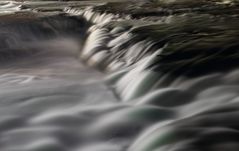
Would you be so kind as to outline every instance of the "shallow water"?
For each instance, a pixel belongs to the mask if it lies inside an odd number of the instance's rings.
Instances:
[[[161,69],[159,58],[163,53],[168,44],[161,44],[148,38],[143,38],[133,33],[147,25],[161,24],[165,21],[155,22],[148,22],[141,26],[142,21],[134,21],[127,17],[121,18],[117,15],[96,13],[90,8],[82,9],[72,9],[68,7],[76,3],[82,6],[84,2],[27,2],[21,3],[5,1],[0,3],[0,12],[2,17],[0,21],[0,151],[146,151],[215,150],[237,150],[239,137],[238,132],[238,102],[239,82],[238,77],[239,73],[237,68],[224,71],[219,70],[191,77],[186,74],[180,74],[176,75]],[[122,21],[135,22],[135,27],[126,26],[119,24],[114,27],[110,27],[112,21]],[[176,21],[170,17],[166,22],[170,25]],[[184,62],[180,57],[174,62]],[[93,2],[87,5],[95,5],[99,3]],[[179,55],[184,54],[184,51],[179,51]],[[198,20],[206,16],[198,16]],[[183,15],[178,19],[185,19]],[[197,33],[204,36],[208,34]],[[156,65],[156,69],[150,67]],[[142,35],[149,33],[143,32]],[[192,46],[188,45],[185,49]]]
[[[100,113],[104,108],[108,108],[106,105],[117,102],[113,94],[106,86],[103,82],[103,74],[97,71],[86,67],[78,58],[78,53],[81,47],[81,40],[79,37],[83,29],[76,29],[78,33],[66,30],[73,24],[78,24],[77,28],[81,28],[77,20],[57,17],[41,19],[42,20],[35,19],[28,21],[21,21],[5,22],[0,25],[1,36],[1,50],[0,89],[1,111],[0,124],[1,130],[0,147],[2,151],[25,150],[71,150],[69,148],[79,144],[78,139],[80,131],[75,129],[81,130],[80,126],[85,126],[81,122],[90,122],[92,118],[101,114],[92,112],[98,108]],[[98,106],[93,105],[101,100]]]

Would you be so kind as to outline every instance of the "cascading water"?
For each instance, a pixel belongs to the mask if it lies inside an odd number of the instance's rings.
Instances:
[[[15,12],[20,10],[21,5],[19,5],[19,3],[11,1],[3,1],[1,2],[0,3],[0,8],[1,14],[3,14]]]
[[[100,65],[104,69],[108,71],[116,71],[107,78],[107,82],[113,90],[125,104],[129,104],[135,108],[141,108],[138,113],[142,119],[141,124],[130,121],[126,122],[129,129],[132,125],[135,130],[139,134],[133,143],[125,150],[132,151],[169,150],[194,149],[203,149],[211,147],[211,150],[216,150],[220,147],[224,149],[236,148],[237,132],[229,126],[233,123],[233,119],[230,120],[220,119],[220,115],[223,116],[224,111],[236,117],[235,107],[237,103],[238,86],[236,84],[237,70],[232,70],[222,73],[220,71],[202,75],[198,77],[196,76],[190,77],[186,75],[181,76],[176,67],[175,70],[179,76],[175,76],[173,66],[171,66],[171,72],[167,73],[160,69],[160,63],[158,71],[150,69],[159,59],[159,57],[164,55],[164,51],[170,47],[163,37],[159,42],[135,36],[134,32],[143,27],[135,27],[127,29],[118,27],[110,28],[109,25],[100,25],[92,18],[92,22],[96,24],[92,30],[89,37],[94,36],[97,40],[90,41],[91,49],[86,51],[92,56],[87,59],[93,64]],[[97,16],[101,18],[99,14],[93,14],[91,10],[87,10],[79,15],[85,16],[90,20],[88,16]],[[223,136],[215,139],[218,135],[226,135],[229,140],[223,139]],[[171,39],[184,34],[178,35],[172,33]],[[171,19],[172,21],[166,20],[166,24],[175,22]],[[201,130],[205,121],[207,126]],[[200,147],[204,142],[208,146]],[[220,146],[216,142],[222,142],[224,143]],[[146,121],[151,122],[155,124],[146,124]],[[114,122],[108,117],[107,121]],[[193,72],[197,72],[197,66],[195,68]],[[146,126],[140,127],[143,122]],[[107,125],[105,121],[104,126],[109,127]],[[124,129],[122,125],[120,132]],[[230,123],[225,124],[224,120]],[[116,123],[123,123],[116,120]],[[112,128],[117,131],[117,127]],[[126,114],[125,118],[130,115]]]
[[[101,12],[94,9],[109,5],[111,9],[118,6],[122,7],[119,2],[115,7],[113,4],[90,1],[84,2],[0,2],[0,10],[3,14],[0,26],[0,114],[0,151],[141,151],[218,150],[238,150],[238,130],[239,126],[237,122],[239,85],[237,64],[238,60],[238,17],[234,15],[223,18],[202,14],[184,14],[187,9],[179,1],[167,1],[166,6],[170,8],[172,3],[181,8],[176,11],[167,11],[163,9],[157,12],[171,15],[155,20],[152,12],[145,13],[143,18],[138,18],[140,13],[122,14]],[[215,8],[229,4],[234,10],[234,0],[233,3],[217,2]],[[225,20],[231,24],[225,25]],[[161,4],[165,1],[157,1]],[[95,71],[92,67],[101,71]],[[75,4],[81,8],[76,8]]]

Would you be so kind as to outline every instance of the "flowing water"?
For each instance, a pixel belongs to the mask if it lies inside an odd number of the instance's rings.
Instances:
[[[179,151],[183,150],[198,151],[218,151],[222,150],[235,151],[239,148],[238,118],[239,70],[228,66],[224,69],[223,65],[237,65],[237,45],[233,43],[238,33],[234,31],[238,26],[234,24],[220,26],[221,21],[215,26],[209,29],[207,24],[200,28],[198,33],[194,31],[188,35],[173,26],[177,22],[189,18],[181,28],[199,28],[196,22],[205,21],[208,16],[178,16],[179,20],[170,16],[157,22],[153,21],[134,20],[129,16],[120,16],[115,14],[94,12],[93,8],[82,5],[101,5],[95,2],[22,2],[2,1],[0,5],[0,126],[0,151]],[[161,34],[159,40],[155,41],[146,35],[151,31],[155,30]],[[225,29],[230,35],[228,41],[219,36]],[[195,52],[193,48],[198,49],[196,43],[204,43],[199,48],[207,51]],[[164,27],[166,23],[168,33],[157,29],[158,25]],[[194,23],[195,20],[195,27],[185,27],[186,23]],[[182,44],[177,37],[181,36],[186,39]],[[211,35],[220,42],[214,41],[206,36]],[[220,45],[224,41],[228,43],[228,48]],[[83,7],[75,9],[71,7],[77,5]],[[227,48],[233,51],[225,53]],[[172,43],[181,44],[173,47]],[[212,42],[217,49],[211,47]],[[209,42],[210,48],[206,47]],[[219,58],[222,53],[223,59]],[[177,50],[175,55],[173,49]]]

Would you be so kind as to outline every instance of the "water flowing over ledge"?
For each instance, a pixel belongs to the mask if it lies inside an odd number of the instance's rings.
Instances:
[[[237,112],[233,112],[238,103],[238,83],[237,56],[238,44],[235,42],[238,37],[238,18],[228,17],[226,20],[232,24],[225,25],[221,18],[203,14],[198,16],[192,15],[187,15],[169,16],[158,21],[153,21],[146,23],[143,21],[133,20],[128,16],[121,18],[116,14],[94,12],[93,8],[81,9],[70,9],[68,8],[64,10],[69,14],[82,16],[93,24],[88,31],[89,35],[84,48],[80,53],[80,58],[86,61],[88,65],[96,67],[108,72],[112,73],[106,80],[106,81],[119,98],[126,103],[138,107],[154,106],[158,110],[159,114],[152,113],[151,116],[158,116],[162,115],[163,119],[152,125],[136,139],[136,141],[126,150],[133,151],[146,151],[158,149],[160,150],[181,149],[202,149],[201,144],[206,143],[209,147],[218,148],[218,142],[223,142],[223,148],[227,148],[226,144],[235,142],[238,138],[234,126],[232,127],[227,122],[232,124],[234,120],[221,119],[217,119],[217,115],[223,115],[224,110],[233,116],[237,116]],[[229,141],[225,140],[223,137],[219,138],[218,135],[228,135]],[[225,63],[230,65],[224,68]],[[164,113],[165,108],[168,113]]]
[[[129,151],[208,150],[238,150],[238,95],[239,89],[238,68],[238,17],[230,12],[224,16],[220,16],[219,12],[198,13],[198,2],[193,3],[197,6],[193,12],[186,13],[192,5],[187,0],[179,2],[176,6],[181,7],[183,2],[187,2],[184,8],[173,12],[170,10],[171,4],[178,1],[166,1],[162,0],[161,3],[168,7],[155,13],[153,9],[144,14],[138,12],[120,13],[119,9],[115,12],[109,12],[119,5],[126,12],[120,3],[99,4],[94,7],[65,7],[66,2],[56,4],[61,7],[56,9],[53,2],[47,2],[47,7],[43,2],[23,3],[21,11],[32,11],[39,14],[43,13],[39,20],[32,19],[18,25],[11,22],[2,25],[0,29],[8,32],[2,38],[7,39],[1,46],[2,62],[23,59],[18,50],[24,50],[24,57],[28,57],[26,65],[15,63],[16,67],[28,67],[21,74],[7,73],[0,76],[3,86],[0,97],[4,100],[1,105],[0,131],[3,136],[0,140],[1,150],[6,151],[104,151]],[[211,8],[234,7],[237,1],[228,4],[224,2],[213,4]],[[103,74],[93,71],[77,63],[78,58],[90,66],[100,70]],[[28,71],[29,66],[43,62],[32,71]],[[108,12],[102,12],[101,8],[112,7]],[[108,88],[118,97],[117,101]],[[107,88],[101,83],[107,83]],[[104,75],[108,76],[104,81]]]

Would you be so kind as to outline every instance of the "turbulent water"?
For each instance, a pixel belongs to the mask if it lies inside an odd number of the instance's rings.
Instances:
[[[23,2],[1,1],[0,6],[0,125],[0,151],[183,151],[218,151],[222,150],[235,151],[239,149],[239,123],[237,122],[239,114],[239,71],[237,67],[238,63],[238,18],[212,16],[203,14],[181,14],[171,15],[155,20],[155,16],[143,17],[139,19],[127,14],[100,13],[85,5],[101,7],[103,3],[91,2]]]

